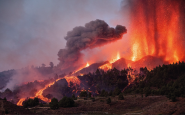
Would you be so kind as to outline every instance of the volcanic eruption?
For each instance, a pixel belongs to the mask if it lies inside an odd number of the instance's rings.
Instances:
[[[98,20],[98,19],[94,21],[92,21],[90,22],[85,24],[85,27],[79,26],[81,27],[76,27],[71,31],[68,32],[66,38],[65,36],[65,40],[67,40],[66,47],[65,49],[61,49],[58,53],[59,58],[60,62],[57,68],[59,68],[60,71],[75,71],[71,73],[73,74],[64,76],[66,77],[58,78],[54,81],[50,83],[45,85],[44,88],[43,88],[36,92],[35,96],[30,98],[38,97],[40,99],[46,102],[50,102],[51,100],[43,96],[43,91],[55,84],[55,83],[63,78],[67,79],[68,85],[72,82],[79,85],[80,83],[79,79],[75,76],[73,75],[82,69],[88,67],[89,65],[89,63],[88,62],[84,68],[84,66],[79,68],[80,62],[82,55],[81,51],[87,48],[93,48],[102,46],[108,43],[113,42],[117,40],[122,39],[123,33],[124,35],[127,31],[125,27],[120,25],[117,25],[115,29],[108,26],[109,25],[102,20]],[[25,99],[26,98],[22,98],[18,101],[17,105],[22,105],[22,104]],[[74,67],[76,66],[77,68]]]
[[[71,72],[70,74],[51,82],[52,83],[47,84],[36,93],[35,97],[38,97],[44,101],[48,102],[51,101],[43,96],[43,91],[50,86],[54,85],[56,81],[60,80],[64,78],[66,79],[68,83],[73,82],[79,85],[83,82],[79,80],[76,76],[83,76],[84,72],[88,73],[92,71],[92,72],[99,68],[106,71],[115,67],[122,69],[127,68],[125,66],[139,69],[141,67],[147,67],[151,69],[159,65],[172,63],[185,60],[185,49],[184,51],[185,43],[184,45],[185,35],[184,31],[185,29],[185,0],[127,0],[128,4],[126,8],[128,9],[129,13],[130,24],[128,28],[128,36],[130,43],[129,42],[130,47],[129,58],[127,57],[120,56],[121,52],[117,52],[117,56],[115,56],[115,59],[109,60],[105,60],[105,62],[90,64],[88,63],[85,65],[82,64],[83,50],[96,48],[116,41],[122,39],[123,34],[127,33],[127,30],[124,26],[118,25],[114,28],[109,27],[105,21],[97,19],[97,20],[86,23],[84,27],[81,26],[73,28],[73,30],[69,31],[64,39],[67,41],[65,49],[60,49],[58,53],[59,61],[60,61],[56,68],[58,69],[56,73],[67,73]],[[22,99],[16,104],[21,105],[25,99]],[[91,79],[90,74],[85,79],[90,78],[87,80]],[[127,85],[126,76],[124,80]],[[90,83],[92,87],[95,84]],[[117,71],[116,69],[113,71]]]
[[[65,40],[67,40],[66,47],[65,49],[60,49],[60,51],[58,53],[59,58],[58,58],[60,62],[58,66],[61,70],[65,68],[65,72],[67,68],[68,71],[76,66],[78,66],[82,57],[82,55],[81,51],[88,48],[93,48],[102,46],[108,43],[113,42],[117,40],[122,39],[123,33],[124,35],[127,31],[125,27],[120,25],[117,25],[115,29],[108,26],[108,24],[102,20],[96,19],[98,20],[92,21],[90,22],[85,24],[85,27],[79,26],[80,27],[75,27],[73,30],[68,32],[66,38],[65,36]]]
[[[150,55],[155,57],[159,57],[164,60],[162,61],[167,61],[171,63],[179,61],[184,61],[184,54],[185,52],[184,47],[185,33],[184,35],[185,25],[185,1],[183,0],[129,0],[130,10],[131,19],[130,32],[129,36],[132,42],[131,44],[132,54],[131,60],[134,61],[138,60],[144,57],[145,56]]]

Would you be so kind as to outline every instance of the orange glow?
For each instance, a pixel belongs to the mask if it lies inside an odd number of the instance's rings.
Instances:
[[[85,68],[90,66],[90,65],[87,61],[87,63],[85,67],[82,67],[71,74],[74,74]]]
[[[137,43],[134,43],[132,49],[133,54],[132,61],[136,61],[136,60],[138,57],[137,53],[140,51],[138,51],[138,47],[139,47]]]
[[[24,106],[22,104],[25,100],[25,98],[21,98],[17,103],[17,106]]]
[[[63,78],[60,78],[58,79],[53,82],[46,85],[45,86],[45,87],[39,90],[34,97],[29,97],[32,98],[37,97],[42,100],[46,102],[50,102],[51,100],[47,98],[42,95],[44,90],[51,86],[55,84],[55,82],[56,82],[61,79]],[[18,102],[17,105],[22,106],[22,102],[26,99],[25,98],[21,98]]]
[[[78,77],[74,76],[66,76],[64,77],[68,83],[69,86],[71,81],[72,82],[75,84],[76,84],[80,85],[80,79],[79,81]]]
[[[106,71],[110,69],[112,69],[112,64],[110,63],[106,63],[108,64],[105,64],[99,67],[101,69]]]
[[[46,85],[45,86],[44,88],[40,90],[36,93],[35,97],[37,97],[42,100],[46,102],[50,102],[51,100],[47,98],[42,95],[44,90],[51,86],[55,84],[55,82],[59,81],[59,80],[63,78],[59,78],[53,82]]]
[[[107,63],[99,67],[99,69],[104,69],[102,70],[106,71],[110,69],[112,69],[112,63],[113,63],[120,59],[120,55],[119,52],[118,52],[116,57],[109,61],[109,63]]]
[[[111,64],[115,62],[120,59],[120,55],[119,52],[118,52],[116,57],[109,61]]]
[[[182,43],[184,38],[183,37],[183,22],[180,9],[182,8],[180,2],[176,1],[160,0],[162,1],[150,0],[138,0],[135,2],[133,2],[133,7],[131,7],[131,18],[130,16],[131,21],[129,38],[131,39],[131,46],[132,56],[129,58],[133,61],[136,61],[140,59],[145,56],[150,55],[158,57],[163,57],[164,61],[168,61],[170,63],[176,62],[180,60],[180,61],[184,61],[183,58],[183,53],[184,49]]]
[[[89,67],[89,63],[87,61],[86,67]]]

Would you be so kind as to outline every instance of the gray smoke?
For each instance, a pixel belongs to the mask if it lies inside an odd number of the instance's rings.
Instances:
[[[68,32],[66,37],[63,39],[67,40],[66,47],[65,49],[60,49],[60,51],[58,53],[60,63],[59,64],[60,69],[68,68],[69,67],[78,63],[80,60],[82,56],[82,54],[83,53],[79,52],[87,48],[92,48],[99,47],[111,42],[121,39],[123,35],[124,34],[128,31],[126,29],[124,26],[118,25],[114,28],[109,27],[107,23],[102,20],[96,19],[98,20],[92,21],[90,22],[85,24],[85,27],[80,26],[78,27],[73,28],[73,30]]]

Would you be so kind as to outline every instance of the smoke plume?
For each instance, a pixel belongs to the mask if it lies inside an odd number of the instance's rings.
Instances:
[[[69,66],[78,64],[79,60],[81,59],[82,55],[81,51],[87,48],[93,48],[102,46],[108,43],[113,42],[122,38],[123,34],[125,34],[127,31],[125,27],[120,25],[117,25],[116,28],[113,28],[109,27],[107,23],[102,20],[96,19],[98,20],[92,21],[90,22],[85,24],[85,27],[80,26],[78,27],[73,28],[73,30],[68,32],[66,37],[64,39],[67,41],[65,49],[60,49],[60,51],[58,53],[60,64],[59,62],[59,67],[62,69],[69,67]]]

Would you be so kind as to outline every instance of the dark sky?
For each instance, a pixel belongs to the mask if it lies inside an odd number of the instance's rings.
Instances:
[[[41,66],[42,62],[49,66],[49,62],[53,61],[55,65],[59,63],[57,54],[60,49],[65,47],[66,42],[64,39],[68,31],[72,30],[75,26],[83,26],[87,23],[93,20],[100,19],[105,21],[111,26],[115,26],[120,23],[114,20],[119,18],[119,12],[121,5],[121,0],[0,0],[0,71],[11,69],[16,69],[32,65],[37,66]]]

